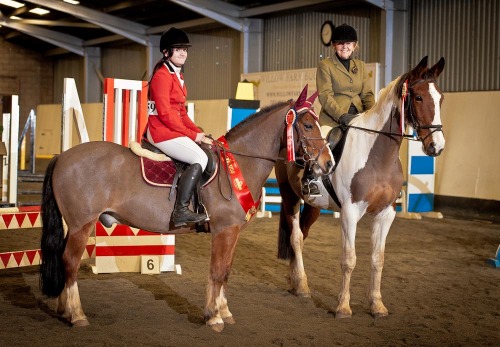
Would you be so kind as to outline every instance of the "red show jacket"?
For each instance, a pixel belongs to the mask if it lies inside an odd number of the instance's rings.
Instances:
[[[185,105],[187,93],[186,85],[182,86],[172,66],[167,62],[157,70],[152,79],[149,86],[149,100],[154,102],[154,106],[149,105],[148,127],[152,138],[156,143],[175,138],[186,136],[194,141],[197,133],[203,132],[188,117]]]

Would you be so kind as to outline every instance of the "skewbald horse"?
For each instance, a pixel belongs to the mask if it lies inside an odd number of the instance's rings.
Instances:
[[[89,325],[81,305],[77,283],[77,274],[82,256],[90,234],[98,220],[107,221],[112,220],[142,229],[173,234],[191,232],[189,228],[169,230],[170,217],[175,199],[168,200],[169,189],[153,187],[145,183],[141,176],[139,158],[128,148],[109,142],[90,142],[73,147],[51,160],[44,179],[42,210],[42,262],[40,270],[40,279],[42,291],[45,295],[58,298],[57,312],[75,326]],[[293,151],[293,155],[302,156],[314,166],[317,174],[328,174],[334,167],[334,158],[321,133],[317,117],[311,107],[317,94],[307,99],[307,85],[296,102],[281,103],[266,108],[237,125],[225,135],[226,151],[221,151],[220,163],[226,170],[227,152],[232,153],[254,202],[260,200],[261,190],[278,157],[281,148],[289,146]],[[248,216],[237,199],[229,199],[227,195],[232,195],[233,181],[216,179],[202,190],[200,195],[210,216],[210,230],[212,234],[211,255],[205,311],[205,322],[216,331],[222,331],[224,323],[233,324],[234,320],[227,303],[225,292],[240,231],[247,225]],[[62,217],[66,222],[68,229],[66,238],[63,232]]]
[[[414,69],[397,78],[382,90],[376,103],[373,108],[361,114],[352,121],[347,131],[344,149],[340,160],[335,149],[336,169],[320,185],[322,197],[306,197],[302,196],[300,179],[303,171],[292,163],[277,162],[276,173],[282,199],[279,231],[278,258],[291,260],[289,278],[293,293],[302,296],[310,295],[302,254],[305,239],[311,227],[318,217],[321,209],[340,210],[342,249],[341,271],[343,275],[336,313],[337,318],[351,317],[352,313],[350,306],[350,279],[356,263],[355,241],[357,222],[367,213],[374,216],[372,231],[371,280],[368,294],[372,316],[385,316],[389,314],[382,301],[380,288],[386,238],[396,214],[393,204],[400,193],[403,182],[402,168],[399,156],[399,151],[402,139],[409,136],[404,134],[405,124],[410,124],[416,132],[417,140],[421,140],[423,151],[430,156],[437,156],[443,151],[445,143],[441,122],[440,109],[444,97],[435,81],[444,68],[445,62],[443,57],[431,68],[427,67],[427,57],[424,57]],[[300,198],[304,199],[306,203],[300,214]]]

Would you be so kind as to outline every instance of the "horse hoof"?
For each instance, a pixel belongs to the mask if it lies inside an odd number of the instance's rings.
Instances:
[[[216,324],[209,325],[212,330],[218,333],[222,332],[224,328],[224,323],[214,323]]]
[[[309,298],[311,297],[311,293],[309,292],[297,292],[295,295],[299,297],[305,298]]]
[[[227,324],[231,324],[231,325],[236,323],[235,318],[234,320],[233,316],[227,316],[229,317],[222,318],[224,323]]]
[[[308,298],[312,296],[311,295],[310,291],[299,291],[295,289],[290,289],[289,292],[290,293],[295,296],[300,297]]]
[[[336,319],[340,319],[351,318],[352,316],[352,314],[345,313],[341,312],[336,312],[335,317]]]
[[[380,318],[388,316],[388,312],[374,312],[376,313],[372,313],[373,318]]]
[[[73,322],[72,321],[72,326],[75,327],[84,327],[89,325],[89,323],[87,319],[80,319],[82,320],[77,320]]]

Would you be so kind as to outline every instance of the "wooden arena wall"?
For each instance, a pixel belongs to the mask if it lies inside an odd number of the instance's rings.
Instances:
[[[446,93],[442,108],[442,118],[446,144],[443,154],[436,159],[436,194],[449,196],[491,200],[500,200],[500,185],[498,185],[498,172],[500,172],[500,138],[497,134],[500,130],[500,91],[485,91],[481,92],[468,92]]]

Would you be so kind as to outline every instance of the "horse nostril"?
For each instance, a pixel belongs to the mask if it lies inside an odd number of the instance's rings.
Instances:
[[[335,165],[333,163],[330,159],[327,163],[327,168],[330,169]]]
[[[437,150],[434,142],[433,142],[429,144],[429,146],[428,151],[429,155],[434,156],[439,156],[442,152],[443,148],[441,148],[438,150]]]
[[[434,142],[432,142],[429,144],[428,151],[430,155],[435,155],[436,151],[435,149],[435,145]]]

